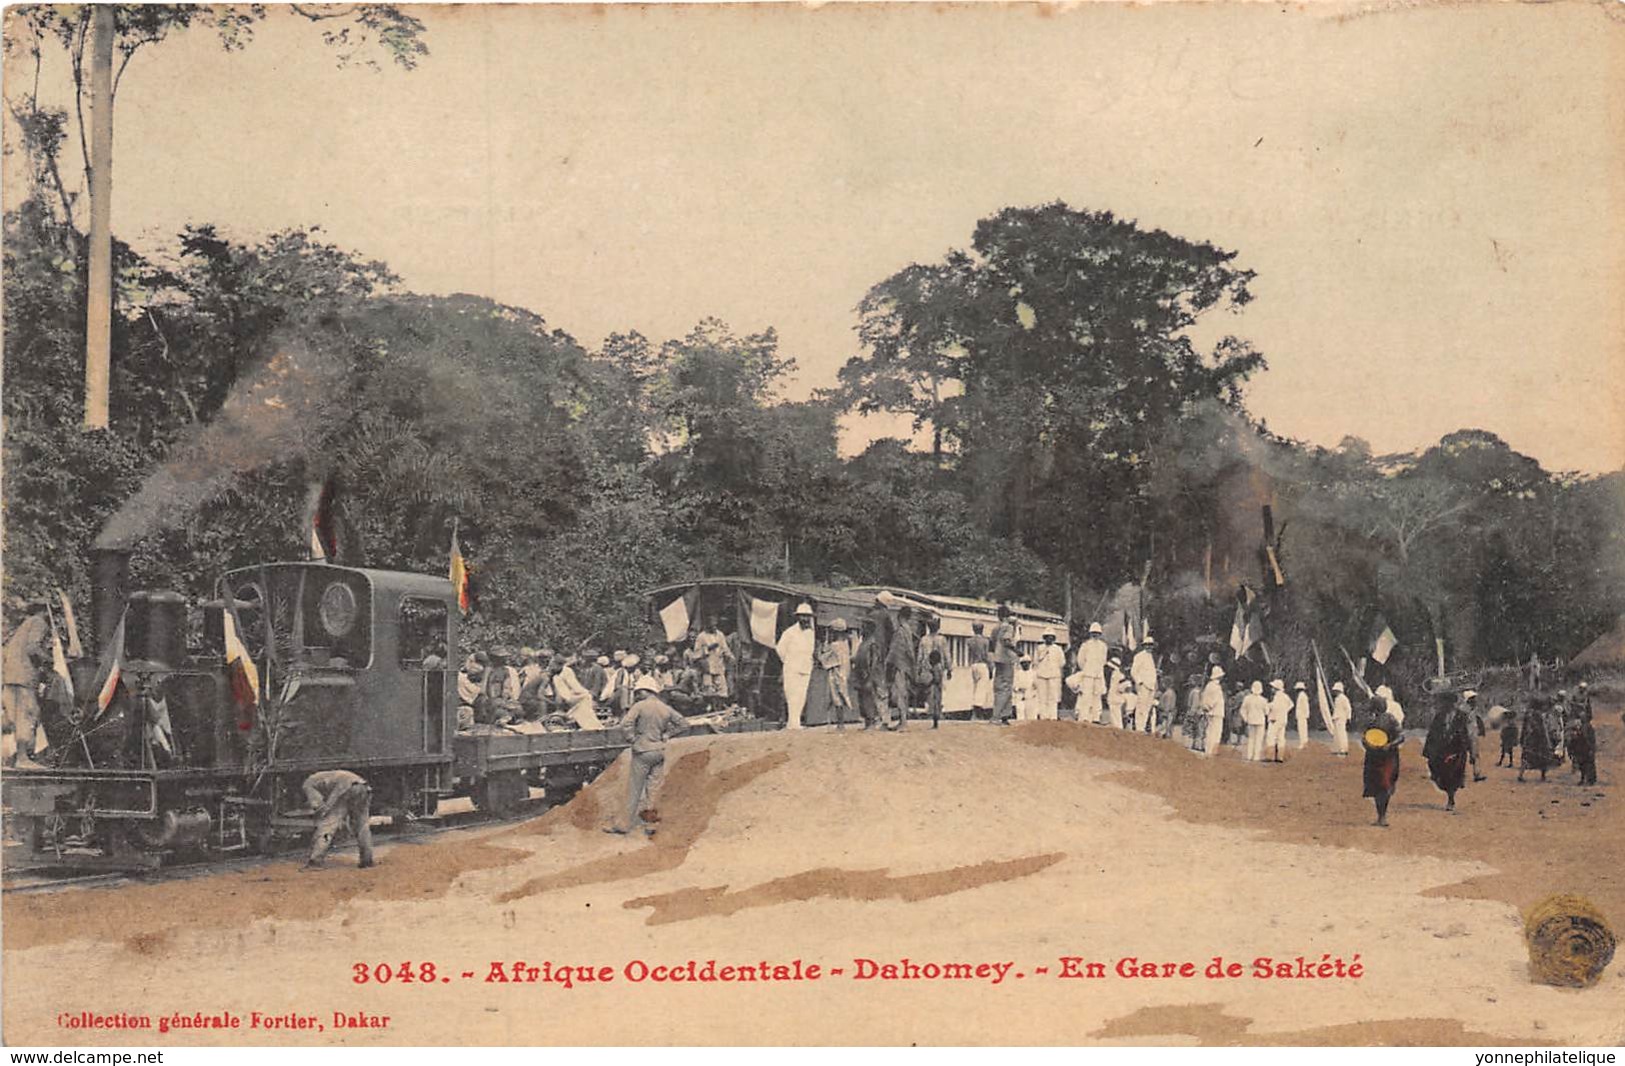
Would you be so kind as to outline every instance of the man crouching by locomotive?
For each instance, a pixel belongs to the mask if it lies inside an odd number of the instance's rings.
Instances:
[[[374,866],[374,855],[370,827],[370,788],[363,777],[347,770],[330,770],[313,773],[304,782],[302,787],[310,807],[316,814],[316,825],[310,855],[303,869],[319,869],[336,836],[347,824],[356,838],[360,854],[359,867],[366,868]]]

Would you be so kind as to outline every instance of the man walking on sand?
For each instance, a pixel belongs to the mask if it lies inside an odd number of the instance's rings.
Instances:
[[[646,835],[654,835],[653,823],[659,819],[649,811],[664,767],[666,742],[686,728],[686,719],[659,697],[658,683],[646,676],[636,683],[637,700],[619,724],[631,733],[628,803],[626,817],[620,824],[605,827],[605,832],[624,836],[635,827],[642,826]]]

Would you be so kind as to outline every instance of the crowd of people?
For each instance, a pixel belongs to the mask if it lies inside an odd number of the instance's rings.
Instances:
[[[685,641],[631,651],[620,647],[607,654],[592,646],[565,653],[547,647],[495,648],[468,653],[457,673],[457,727],[464,732],[477,726],[538,722],[582,729],[601,729],[618,723],[631,709],[639,691],[655,691],[682,715],[716,714],[738,705],[736,694],[759,673],[760,657],[713,626]],[[424,669],[445,669],[444,648],[436,648],[424,656]]]
[[[1355,728],[1364,752],[1363,784],[1383,827],[1397,786],[1406,719],[1405,708],[1390,686],[1357,683],[1364,698],[1358,709],[1342,680],[1313,695],[1308,681],[1230,679],[1212,652],[1200,672],[1184,673],[1182,692],[1149,634],[1132,649],[1107,645],[1101,624],[1093,623],[1075,648],[1050,627],[1030,647],[1020,640],[1010,607],[1000,606],[995,625],[976,624],[957,665],[936,613],[883,595],[876,608],[856,626],[837,616],[820,629],[811,604],[801,604],[771,650],[723,631],[713,616],[691,640],[635,652],[557,654],[549,649],[521,649],[516,662],[504,651],[471,654],[459,676],[460,724],[546,718],[588,729],[635,719],[640,698],[683,716],[731,707],[751,685],[759,705],[766,655],[776,656],[787,728],[798,729],[814,679],[828,686],[826,703],[833,726],[901,731],[916,717],[940,726],[945,685],[958,668],[970,671],[971,718],[1003,725],[1020,720],[1065,719],[1177,741],[1201,757],[1213,757],[1232,747],[1249,763],[1283,763],[1292,750],[1306,748],[1316,718],[1334,755],[1347,757]],[[1480,741],[1493,730],[1501,737],[1501,764],[1545,775],[1568,758],[1583,784],[1596,784],[1596,741],[1589,689],[1582,681],[1575,694],[1532,692],[1521,714],[1497,705],[1484,710],[1474,690],[1437,693],[1421,755],[1450,812],[1469,776],[1481,782]],[[649,786],[647,772],[634,782],[626,824],[634,824]],[[650,711],[654,737],[669,727],[670,718]],[[1201,661],[1195,648],[1167,658],[1174,663]]]

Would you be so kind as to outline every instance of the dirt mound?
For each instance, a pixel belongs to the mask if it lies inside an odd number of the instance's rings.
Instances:
[[[506,903],[553,889],[630,879],[674,868],[684,863],[689,850],[705,831],[723,798],[789,761],[785,752],[772,753],[713,773],[708,770],[713,752],[702,750],[676,756],[656,799],[661,821],[658,833],[637,850],[615,854],[528,881],[497,895],[496,902]],[[562,823],[584,832],[608,823],[601,813],[607,806],[614,818],[624,817],[624,798],[618,813],[613,798],[626,789],[624,755],[617,761],[620,773],[606,773],[562,808],[557,809],[538,821],[535,832],[550,832]]]

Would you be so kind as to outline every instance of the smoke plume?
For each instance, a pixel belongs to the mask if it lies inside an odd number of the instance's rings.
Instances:
[[[269,358],[238,380],[216,417],[177,445],[169,457],[107,523],[94,544],[99,549],[128,549],[147,536],[178,526],[199,509],[232,488],[243,476],[276,462],[307,454],[342,393],[345,369],[339,358],[304,340],[284,336],[271,344]]]

